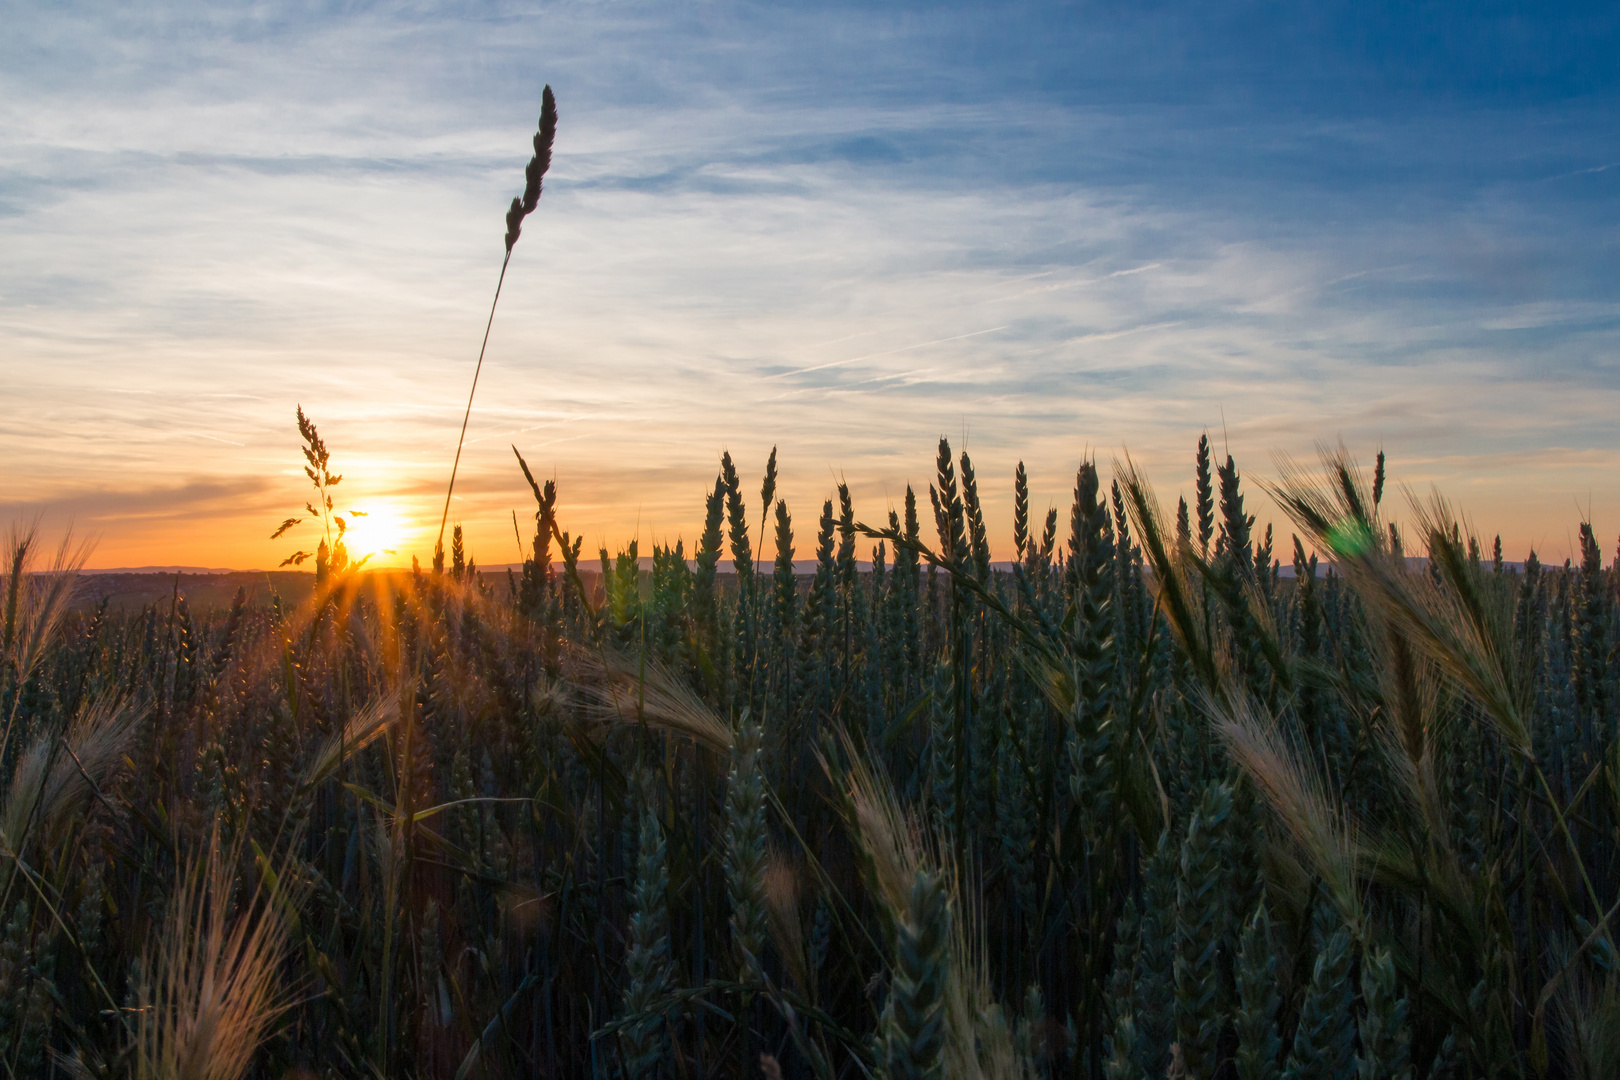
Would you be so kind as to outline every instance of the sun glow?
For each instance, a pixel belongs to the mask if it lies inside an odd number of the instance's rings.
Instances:
[[[367,560],[367,566],[386,566],[395,564],[404,550],[410,529],[397,509],[384,505],[372,507],[365,512],[346,515],[348,526],[343,540],[351,561]]]

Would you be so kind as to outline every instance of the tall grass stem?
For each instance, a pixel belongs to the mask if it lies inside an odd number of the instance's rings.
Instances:
[[[489,338],[495,312],[504,282],[504,277],[511,258],[511,251],[509,247],[504,257],[481,346],[458,440],[457,449],[447,490],[446,500],[436,541],[435,554],[438,559],[443,549],[443,538],[466,431],[479,377]]]

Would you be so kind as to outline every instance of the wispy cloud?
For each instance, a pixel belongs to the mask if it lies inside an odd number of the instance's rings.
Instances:
[[[998,326],[945,338],[915,343],[884,351],[773,373],[762,377],[767,380],[779,379],[868,361],[909,352],[919,349],[968,339],[1005,330],[1008,326]]]
[[[1321,436],[1386,448],[1403,478],[1457,487],[1482,525],[1526,544],[1590,489],[1596,513],[1620,517],[1601,453],[1617,444],[1620,277],[1611,227],[1620,198],[1613,25],[1537,24],[1569,64],[1538,69],[1503,23],[1457,16],[1474,54],[1451,55],[1393,13],[1330,4],[1292,21],[1209,7],[1042,4],[752,7],[731,2],[235,8],[176,0],[119,11],[76,4],[22,7],[0,45],[0,351],[9,385],[0,407],[0,502],[104,521],[103,561],[273,565],[266,522],[302,502],[292,410],[300,402],[319,422],[356,494],[436,516],[499,254],[500,212],[519,183],[542,81],[557,86],[563,117],[553,177],[515,256],[472,418],[455,509],[479,543],[507,551],[511,512],[528,498],[507,444],[560,482],[569,526],[591,538],[694,536],[721,447],[755,470],[779,442],[789,503],[809,512],[837,469],[869,504],[926,481],[937,436],[968,437],[1001,532],[1013,462],[1025,458],[1040,489],[1061,501],[1080,454],[1125,445],[1174,492],[1199,431],[1223,424],[1239,460],[1261,470],[1274,445],[1302,454]],[[208,527],[180,528],[149,507],[189,510]],[[1370,20],[1379,36],[1337,34],[1343,19]]]

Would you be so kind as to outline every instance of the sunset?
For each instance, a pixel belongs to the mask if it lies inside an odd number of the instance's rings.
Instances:
[[[1041,505],[1063,503],[1081,456],[1130,453],[1164,491],[1190,495],[1189,453],[1205,430],[1259,476],[1276,450],[1303,457],[1341,438],[1362,460],[1385,448],[1397,483],[1444,489],[1512,553],[1573,554],[1572,518],[1619,519],[1609,457],[1617,436],[1614,61],[1577,16],[1528,28],[1437,7],[1425,19],[1343,7],[1289,23],[1242,5],[1145,11],[1035,4],[1001,10],[637,5],[482,8],[230,9],[176,5],[102,14],[58,6],[16,9],[4,56],[0,351],[11,375],[1,444],[6,514],[97,534],[95,565],[275,566],[267,527],[302,503],[292,412],[302,403],[340,456],[356,502],[389,500],[406,520],[398,559],[427,558],[501,253],[502,210],[520,186],[543,82],[557,88],[564,120],[544,202],[514,255],[471,423],[454,512],[483,563],[514,562],[510,517],[527,499],[510,446],[558,481],[570,524],[594,545],[694,539],[722,449],[755,470],[777,444],[790,507],[817,505],[839,476],[873,515],[925,478],[940,434],[975,453],[1000,558],[1007,554],[1012,467],[1026,461]]]
[[[1595,1080],[1620,1074],[1620,13],[1605,5],[1094,2],[791,4],[732,0],[238,4],[11,4],[0,42],[0,774],[0,1076],[113,1080]]]

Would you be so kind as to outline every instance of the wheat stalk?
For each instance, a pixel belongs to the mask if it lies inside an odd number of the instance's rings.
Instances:
[[[514,198],[506,216],[505,253],[486,325],[463,419],[435,548],[435,566],[443,566],[443,537],[470,414],[495,312],[514,247],[520,235],[523,220],[536,209],[542,192],[543,178],[550,166],[557,121],[557,113],[554,95],[548,83],[543,90],[542,109],[534,142],[534,155],[526,168],[526,183],[523,196]]]

